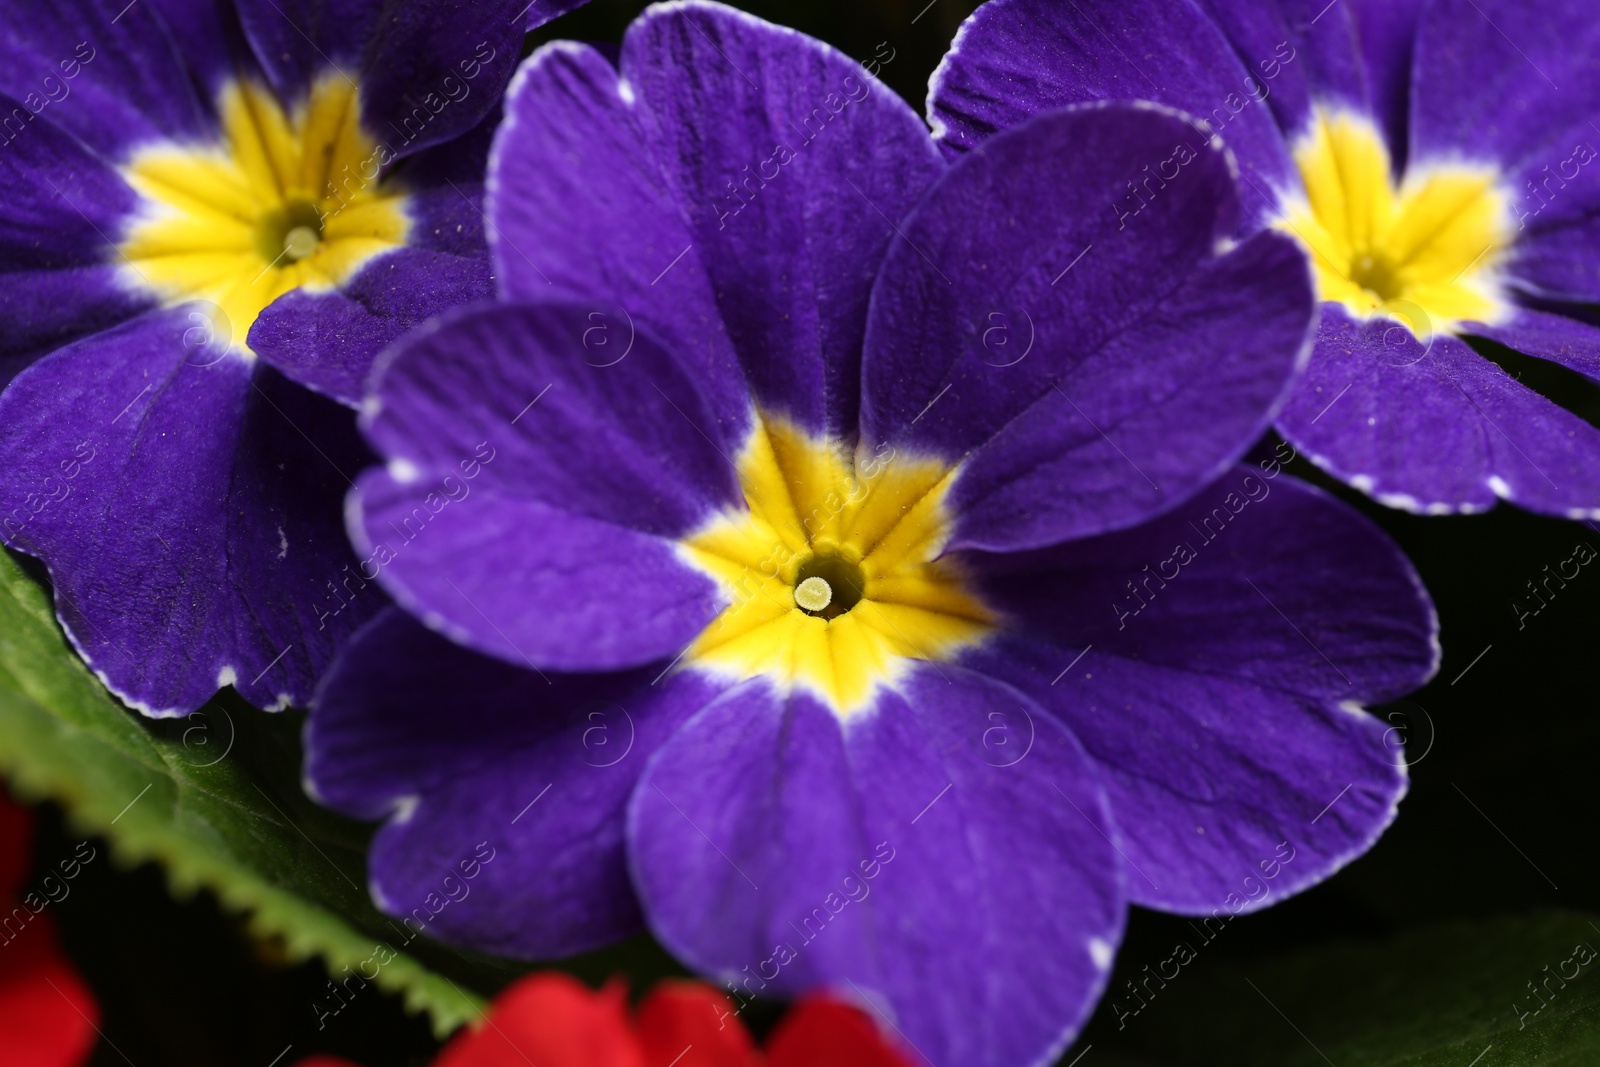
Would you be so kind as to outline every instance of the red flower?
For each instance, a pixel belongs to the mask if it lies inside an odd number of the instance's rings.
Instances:
[[[0,790],[0,911],[0,1021],[0,1061],[10,1067],[73,1067],[86,1061],[93,1049],[99,1012],[95,998],[76,971],[59,951],[52,917],[44,912],[49,902],[36,892],[22,893],[31,868],[32,816],[28,810],[13,803]]]
[[[630,1021],[624,987],[616,981],[597,992],[561,973],[541,973],[522,979],[497,998],[482,1026],[458,1034],[435,1060],[433,1067],[578,1067],[908,1067],[908,1061],[884,1039],[870,1018],[856,1008],[821,998],[805,999],[787,1014],[770,1039],[764,1054],[758,1050],[727,997],[705,984],[687,981],[662,982],[646,997]],[[302,1060],[298,1067],[353,1067],[346,1062],[327,1056]]]

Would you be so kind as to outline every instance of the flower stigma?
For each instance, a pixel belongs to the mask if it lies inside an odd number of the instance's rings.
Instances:
[[[832,599],[832,588],[824,578],[815,575],[805,579],[795,587],[795,601],[802,609],[812,613],[819,613],[828,607]]]

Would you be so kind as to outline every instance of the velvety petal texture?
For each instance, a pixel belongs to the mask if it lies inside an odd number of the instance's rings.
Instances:
[[[11,98],[5,106],[3,136],[8,148],[48,125],[66,131],[107,159],[121,159],[133,145],[164,138],[201,138],[210,133],[211,118],[189,75],[188,62],[154,3],[127,4],[116,0],[66,0],[48,5],[7,4],[4,32],[0,32],[0,92]]]
[[[368,456],[343,410],[294,387],[273,371],[199,340],[188,310],[155,311],[57,351],[20,375],[0,398],[0,498],[8,504],[0,525],[7,544],[43,559],[50,570],[59,615],[70,639],[111,690],[147,715],[183,715],[229,683],[262,707],[305,702],[336,643],[382,604],[381,594],[367,587],[339,529],[339,499]]]
[[[300,383],[350,406],[358,406],[377,355],[406,332],[456,307],[481,301],[493,295],[488,263],[481,258],[459,257],[422,249],[407,249],[385,257],[382,263],[362,272],[347,290],[316,294],[298,290],[281,297],[258,318],[250,333],[250,346],[277,369]]]
[[[518,60],[526,25],[523,15],[527,0],[384,0],[374,31],[364,39],[362,98],[363,122],[382,137],[403,129],[406,141],[395,148],[400,159],[467,134],[491,111]],[[345,18],[344,5],[312,0],[337,12],[336,19]]]
[[[1281,472],[1277,459],[1237,467],[1181,508],[1135,530],[1029,553],[970,558],[987,600],[1012,619],[1011,634],[970,654],[967,665],[1013,682],[1074,732],[1099,767],[1122,832],[1129,897],[1147,906],[1198,914],[1256,908],[1319,881],[1366,849],[1392,819],[1406,782],[1399,749],[1385,743],[1385,725],[1361,707],[1396,699],[1423,684],[1437,668],[1436,621],[1420,581],[1393,543],[1358,513]]]
[[[1357,25],[1352,3],[1327,4],[1325,0],[1197,0],[1199,6],[1212,18],[1252,77],[1243,87],[1243,103],[1237,97],[1224,103],[1228,112],[1264,98],[1280,127],[1294,134],[1301,131],[1311,122],[1316,105],[1370,111],[1370,86],[1362,60],[1363,28]],[[1224,116],[1211,112],[1207,119],[1219,119]]]
[[[484,172],[491,134],[499,117],[498,106],[471,133],[409,159],[404,169],[412,225],[409,244],[378,258],[341,289],[289,292],[264,309],[249,332],[249,346],[276,368],[298,382],[353,407],[359,405],[378,353],[410,330],[454,308],[487,301],[495,292],[484,236]]]
[[[120,265],[106,255],[103,234],[116,230],[136,205],[136,195],[117,172],[68,130],[42,121],[23,130],[0,151],[0,179],[7,191],[0,226],[0,317],[8,327],[0,333],[0,383],[6,382],[41,355],[80,336],[118,324],[154,301],[131,291],[119,281]],[[0,97],[0,111],[18,103]]]
[[[520,12],[526,21],[526,28],[531,31],[549,22],[582,6],[588,0],[533,0]]]
[[[381,908],[407,922],[408,931],[523,958],[556,958],[591,949],[637,932],[643,925],[626,870],[623,835],[624,806],[648,758],[687,718],[715,697],[718,688],[693,674],[666,674],[666,662],[624,674],[597,676],[537,673],[462,649],[391,607],[352,641],[321,690],[306,735],[308,787],[321,802],[362,819],[398,813],[373,842],[368,879]],[[441,707],[456,709],[448,723],[438,718]]]
[[[1512,169],[1532,158],[1571,148],[1561,134],[1578,132],[1600,86],[1600,65],[1594,60],[1600,32],[1592,7],[1579,0],[1562,0],[1538,7],[1536,16],[1515,0],[1434,0],[1422,8],[1416,35],[1412,83],[1414,152],[1419,160],[1461,152],[1465,146]],[[1591,174],[1585,184],[1592,204],[1596,182]],[[1495,27],[1516,27],[1515,40]]]
[[[1583,0],[1562,0],[1532,16],[1518,0],[1327,4],[1313,0],[1193,0],[1151,8],[1099,0],[1065,5],[1033,0],[990,0],[968,20],[932,81],[928,114],[947,153],[968,152],[1052,107],[1109,99],[1153,99],[1189,112],[1233,148],[1242,166],[1245,230],[1273,227],[1313,248],[1325,318],[1310,372],[1279,420],[1278,429],[1328,472],[1391,506],[1438,513],[1477,512],[1502,499],[1546,514],[1588,518],[1600,504],[1592,478],[1592,428],[1479,360],[1458,338],[1475,333],[1592,374],[1578,322],[1565,338],[1549,319],[1563,305],[1600,301],[1600,166],[1591,105],[1600,89],[1600,23]],[[1450,299],[1469,297],[1470,313],[1452,312]]]
[[[1077,743],[1020,692],[954,665],[922,666],[859,720],[842,728],[835,716],[805,695],[779,696],[757,681],[733,690],[692,719],[652,760],[632,802],[628,832],[635,879],[658,937],[677,954],[745,994],[793,995],[809,988],[830,988],[875,1006],[933,1063],[1027,1064],[1050,1061],[1101,990],[1123,922],[1122,880],[1100,787]],[[1035,720],[1039,730],[1028,758],[1003,767],[984,742],[996,716]]]
[[[310,785],[340,811],[385,821],[371,855],[379,906],[456,941],[521,955],[574,950],[645,924],[661,943],[736,999],[826,991],[930,1062],[1022,1067],[1051,1062],[1077,1033],[1106,984],[1131,900],[1205,917],[1246,910],[1313,884],[1366,849],[1388,823],[1405,788],[1404,766],[1365,707],[1425,682],[1437,660],[1432,608],[1399,551],[1355,512],[1267,467],[1234,466],[1284,403],[1313,337],[1314,279],[1292,238],[1251,225],[1234,155],[1168,104],[1102,102],[1037,109],[947,163],[901,101],[837,51],[710,2],[653,6],[630,27],[617,65],[596,49],[561,42],[538,50],[518,73],[491,156],[487,218],[500,302],[459,311],[397,343],[375,368],[361,426],[384,465],[361,474],[348,506],[362,565],[399,603],[358,638],[321,689],[308,732]],[[495,847],[471,894],[451,903],[433,887],[439,868],[475,842]],[[1316,63],[1330,86],[1358,70],[1348,35]],[[1124,600],[1158,567],[1179,567],[1155,602]],[[1192,538],[1196,558],[1167,563]]]
[[[234,6],[249,46],[276,94],[289,100],[305,95],[314,77],[328,66],[356,67],[364,46],[386,5],[382,0],[262,0],[235,0]]]
[[[655,5],[629,28],[617,70],[595,50],[565,44],[540,51],[517,78],[491,170],[497,265],[508,296],[571,292],[607,300],[653,326],[688,360],[718,415],[738,427],[751,397],[814,430],[852,431],[860,372],[860,336],[876,271],[895,226],[941,168],[921,122],[900,98],[847,57],[823,44],[719,5],[687,2]],[[624,214],[632,221],[626,244],[599,238]]]
[[[1402,167],[1409,139],[1412,75],[1419,16],[1426,0],[1351,0],[1373,113],[1384,123],[1387,142],[1396,153],[1395,164]]]
[[[1557,363],[1594,380],[1600,380],[1600,327],[1568,317],[1530,308],[1519,308],[1506,322],[1493,326],[1475,322],[1469,326],[1472,334],[1503,344],[1518,351]]]
[[[1324,307],[1316,350],[1301,386],[1279,420],[1286,437],[1318,465],[1389,506],[1426,514],[1483,511],[1501,499],[1538,511],[1576,518],[1600,516],[1600,430],[1536,393],[1454,337],[1439,334],[1427,342],[1418,341],[1402,324],[1386,321],[1358,322],[1334,307]]]
[[[1287,36],[1264,45],[1260,55],[1236,56],[1222,28],[1197,3],[1136,0],[1132,3],[1059,4],[1046,0],[990,0],[966,22],[932,78],[928,110],[937,140],[948,153],[969,151],[988,138],[1039,113],[1068,103],[1096,100],[1149,100],[1177,109],[1228,141],[1249,181],[1244,196],[1250,219],[1269,211],[1268,193],[1291,178],[1293,165],[1267,104],[1287,92],[1297,94],[1296,109],[1303,112],[1307,99],[1303,74],[1285,76],[1285,62],[1296,53]],[[1142,181],[1144,175],[1137,165],[1122,180]],[[1142,161],[1154,169],[1169,152]]]
[[[726,445],[710,435],[718,425],[685,368],[647,335],[636,335],[622,364],[587,362],[595,324],[586,305],[500,306],[464,314],[403,344],[381,380],[365,424],[369,438],[389,459],[388,467],[362,476],[350,527],[359,551],[382,567],[382,580],[400,602],[450,637],[512,661],[572,671],[628,667],[677,654],[727,600],[707,576],[681,560],[677,541],[739,499]],[[600,317],[620,321],[620,313],[608,308]]]
[[[68,636],[115,693],[149,715],[187,714],[227,684],[265,708],[306,701],[337,645],[384,603],[343,538],[337,500],[367,459],[349,415],[289,381],[356,407],[377,352],[408,330],[455,307],[489,299],[493,290],[483,226],[483,174],[490,136],[530,15],[513,0],[374,0],[332,5],[324,0],[146,0],[134,4],[73,0],[42,11],[23,5],[0,21],[0,174],[8,191],[0,207],[0,380],[14,384],[0,399],[0,539],[46,562]]]
[[[950,546],[1025,549],[1125,526],[1168,508],[1231,464],[1264,431],[1303,358],[1314,297],[1304,258],[1288,237],[1263,233],[1219,255],[1237,217],[1234,169],[1226,151],[1170,111],[1122,106],[1085,106],[1038,117],[984,143],[935,185],[889,250],[868,321],[861,430],[865,443],[937,456],[963,465],[950,497],[959,514]],[[1126,174],[1154,173],[1148,201],[1125,189]]]

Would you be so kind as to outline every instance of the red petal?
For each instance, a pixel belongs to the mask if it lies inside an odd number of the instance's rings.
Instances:
[[[673,980],[659,983],[641,1004],[638,1014],[638,1030],[644,1046],[646,1067],[754,1067],[761,1062],[753,1042],[729,999],[714,988],[698,982]]]
[[[804,999],[790,1010],[767,1041],[768,1067],[911,1067],[912,1061],[884,1036],[872,1018],[857,1008],[824,998]]]
[[[619,984],[598,992],[561,973],[540,973],[522,979],[503,992],[491,1006],[486,1022],[453,1038],[435,1062],[434,1067],[526,1067],[530,1062],[540,1067],[645,1067],[639,1042],[630,1029],[626,1015],[625,992]]]
[[[87,1060],[94,1046],[99,1013],[97,1002],[81,977],[57,949],[54,926],[48,914],[35,915],[21,905],[7,916],[5,936],[12,938],[0,944],[0,1061],[10,1067],[75,1067]]]
[[[32,866],[31,848],[32,840],[32,814],[30,810],[11,801],[0,788],[0,902],[12,902],[19,896]]]

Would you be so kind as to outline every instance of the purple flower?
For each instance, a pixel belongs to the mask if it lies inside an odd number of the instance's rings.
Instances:
[[[490,163],[490,226],[501,305],[456,314],[398,344],[377,372],[362,424],[387,466],[365,472],[350,500],[350,525],[365,565],[410,614],[391,608],[352,641],[319,691],[307,736],[309,785],[322,801],[361,818],[388,818],[371,847],[373,896],[412,931],[516,956],[558,957],[649,928],[671,951],[742,998],[823,987],[873,1005],[934,1064],[1029,1064],[1048,1060],[1076,1030],[1104,986],[1129,901],[1224,920],[1320,880],[1367,847],[1393,816],[1406,776],[1363,704],[1399,697],[1432,671],[1434,623],[1426,596],[1396,548],[1352,510],[1282,474],[1276,458],[1240,467],[1300,368],[1314,307],[1309,271],[1292,239],[1267,231],[1238,242],[1231,159],[1167,109],[1118,103],[1043,114],[949,167],[914,112],[859,65],[816,41],[708,2],[653,6],[628,30],[617,67],[593,48],[561,43],[538,51],[517,76]],[[1184,178],[1125,231],[1100,203],[1145,163],[1178,154]],[[469,885],[456,873],[474,850],[493,852]]]
[[[1323,469],[1386,505],[1426,514],[1483,511],[1502,498],[1534,511],[1575,518],[1600,518],[1600,432],[1469,348],[1465,336],[1487,339],[1600,379],[1600,330],[1571,316],[1600,299],[1600,140],[1589,116],[1600,91],[1600,68],[1587,59],[1600,45],[1600,22],[1588,0],[1561,0],[1532,9],[1516,0],[1365,0],[1329,6],[1325,0],[1149,0],[1063,4],[1043,0],[991,0],[971,16],[932,82],[930,112],[943,148],[955,155],[1042,110],[1084,100],[1147,98],[1190,112],[1231,147],[1242,166],[1248,233],[1267,226],[1295,236],[1310,252],[1323,309],[1309,370],[1277,420],[1278,431]],[[1100,208],[1133,226],[1173,179],[1155,160]]]
[[[556,13],[545,0],[528,9],[513,0],[423,0],[186,2],[182,0],[69,0],[47,6],[8,4],[0,48],[0,270],[0,382],[11,382],[0,401],[0,538],[47,563],[66,633],[109,688],[146,715],[185,715],[229,683],[259,706],[304,702],[337,643],[381,606],[341,534],[338,500],[367,456],[348,412],[294,382],[354,407],[373,355],[412,324],[492,291],[480,206],[488,138],[528,20]]]

